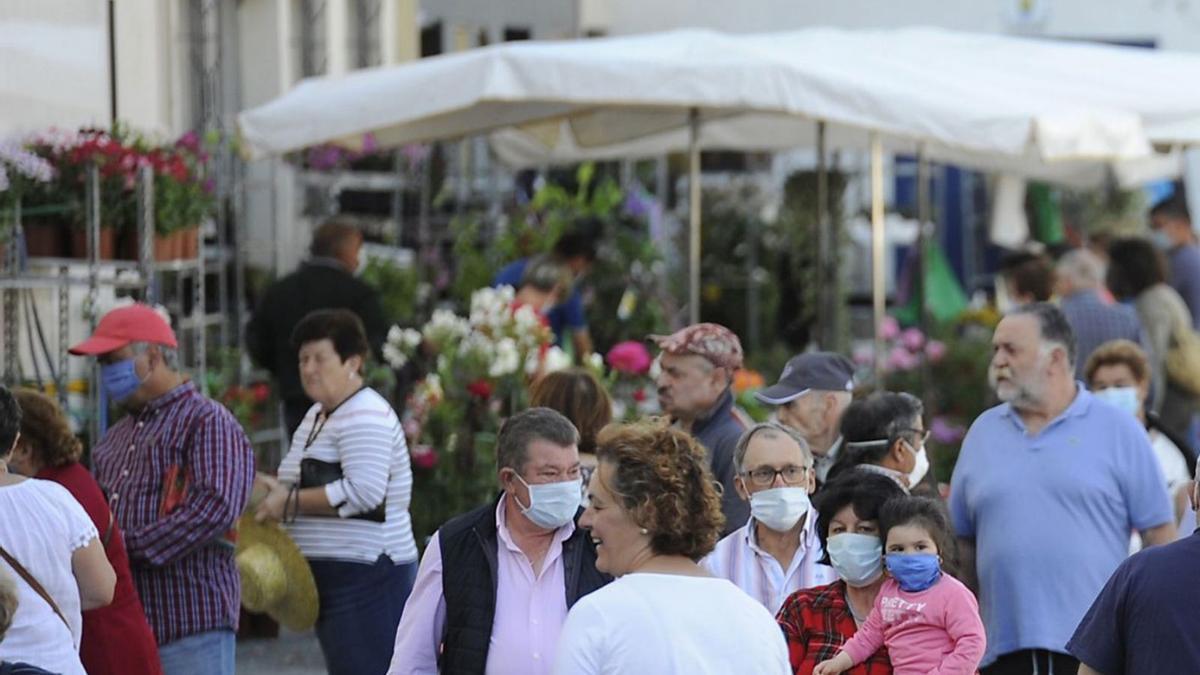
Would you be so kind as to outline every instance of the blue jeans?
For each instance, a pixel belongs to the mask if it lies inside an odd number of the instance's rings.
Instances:
[[[215,630],[185,637],[158,647],[164,675],[235,675],[235,633],[230,630]]]
[[[390,664],[397,630],[404,606],[415,582],[417,563],[395,564],[384,554],[373,564],[352,562],[312,560],[310,564],[318,589],[320,608],[316,631],[329,675],[385,675]]]

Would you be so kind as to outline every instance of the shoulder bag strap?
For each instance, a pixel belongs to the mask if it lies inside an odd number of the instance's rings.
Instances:
[[[66,619],[53,599],[40,583],[8,552],[0,545],[0,558],[3,558],[16,573],[51,607],[54,612],[70,630],[70,626]]]

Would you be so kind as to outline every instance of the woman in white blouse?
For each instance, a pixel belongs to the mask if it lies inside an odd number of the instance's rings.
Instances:
[[[596,569],[620,578],[579,600],[571,609],[561,634],[555,668],[557,675],[612,673],[698,674],[754,673],[764,675],[783,675],[791,672],[783,635],[768,610],[727,580],[713,577],[696,562],[714,548],[723,526],[719,497],[704,451],[690,435],[655,422],[607,427],[598,438],[598,466],[588,486],[589,504],[579,523],[589,530],[597,549]]]
[[[418,557],[408,511],[412,482],[409,455],[401,425],[388,400],[364,384],[361,373],[370,348],[360,319],[348,310],[321,310],[308,314],[295,328],[292,339],[299,352],[301,384],[314,403],[295,432],[290,449],[279,466],[277,481],[257,512],[259,520],[282,520],[313,569],[321,606],[316,631],[330,675],[383,675],[389,666],[396,629],[415,578]]]
[[[54,482],[23,478],[8,471],[7,464],[19,436],[20,409],[9,389],[0,386],[0,547],[0,565],[16,582],[20,602],[11,626],[0,644],[0,661],[23,662],[65,675],[85,675],[78,653],[82,622],[81,611],[107,605],[111,602],[116,578],[91,519],[66,489]]]

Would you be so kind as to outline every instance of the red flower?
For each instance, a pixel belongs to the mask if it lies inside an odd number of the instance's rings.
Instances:
[[[632,393],[633,400],[639,403],[646,401],[646,395],[644,389],[639,388]]]
[[[434,468],[438,461],[438,455],[434,449],[428,445],[419,445],[413,447],[410,453],[413,467],[418,469],[429,470]]]
[[[255,403],[264,403],[269,399],[271,391],[268,384],[262,382],[251,385],[251,389]]]
[[[485,400],[490,398],[493,392],[492,384],[486,380],[480,379],[471,383],[466,386],[466,390],[472,395]]]

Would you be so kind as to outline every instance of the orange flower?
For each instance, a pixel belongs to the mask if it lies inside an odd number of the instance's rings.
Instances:
[[[748,369],[740,369],[735,372],[733,384],[733,389],[736,394],[740,394],[746,391],[758,389],[764,387],[765,381],[761,373]]]

